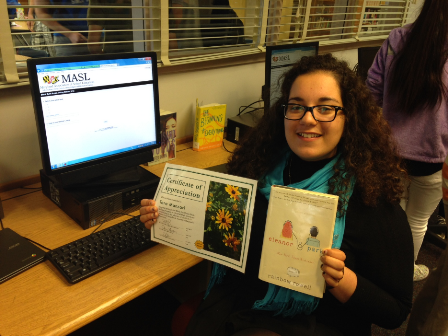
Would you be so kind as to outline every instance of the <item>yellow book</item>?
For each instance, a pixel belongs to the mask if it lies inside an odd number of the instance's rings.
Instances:
[[[268,210],[259,273],[259,278],[264,281],[293,290],[321,298],[325,288],[325,281],[322,275],[320,256],[323,249],[331,248],[338,202],[338,196],[281,186],[272,186]]]
[[[201,151],[218,147],[222,145],[224,131],[224,127],[226,111],[226,104],[210,104],[202,106],[199,106],[197,101],[196,106],[196,112],[194,129],[193,146],[193,151]]]

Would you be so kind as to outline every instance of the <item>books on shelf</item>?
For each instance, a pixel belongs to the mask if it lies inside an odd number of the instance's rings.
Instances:
[[[226,111],[226,104],[219,104],[215,103],[201,106],[196,101],[196,111],[194,127],[193,146],[193,151],[201,151],[218,147],[222,145],[224,131],[224,127]]]
[[[371,6],[377,6],[388,5],[388,1],[368,0],[370,1],[366,1],[366,7]]]
[[[176,136],[177,114],[176,112],[167,111],[161,109],[160,112],[161,114],[160,119],[161,141],[161,147],[156,149],[152,149],[153,155],[153,161],[148,162],[148,166],[157,164],[171,160],[176,158]]]
[[[366,8],[364,16],[364,20],[363,25],[376,25],[378,24],[378,20],[380,16],[380,9],[378,8]]]
[[[323,250],[332,246],[333,234],[338,202],[338,196],[281,186],[272,186],[269,203],[259,272],[259,279],[273,284],[321,298],[325,288],[325,281],[322,275],[320,256]]]

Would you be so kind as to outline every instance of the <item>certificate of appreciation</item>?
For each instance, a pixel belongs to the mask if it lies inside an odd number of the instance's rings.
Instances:
[[[249,243],[257,181],[212,171],[171,164],[167,162],[154,198],[159,209],[159,217],[157,223],[151,228],[151,236],[152,240],[244,272],[245,268]]]

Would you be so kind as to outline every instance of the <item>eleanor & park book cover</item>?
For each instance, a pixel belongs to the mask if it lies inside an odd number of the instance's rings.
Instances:
[[[259,273],[259,278],[264,281],[293,290],[321,298],[325,288],[325,281],[322,276],[320,256],[323,250],[332,246],[334,227],[339,196],[274,185],[271,189]]]

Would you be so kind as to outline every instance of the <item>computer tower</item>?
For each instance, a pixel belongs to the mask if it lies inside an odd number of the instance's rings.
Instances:
[[[55,178],[46,175],[44,171],[40,169],[40,174],[43,193],[84,229],[87,229],[120,216],[124,213],[129,213],[140,209],[140,201],[145,198],[153,198],[160,179],[155,175],[141,167],[137,167],[140,178],[140,182],[131,185],[127,184],[113,184],[101,186],[96,185],[92,186],[74,187],[60,187]]]
[[[226,140],[234,143],[239,144],[242,140],[248,133],[258,122],[264,114],[264,110],[257,110],[257,111],[245,113],[238,116],[232,117],[227,120],[226,136]]]

